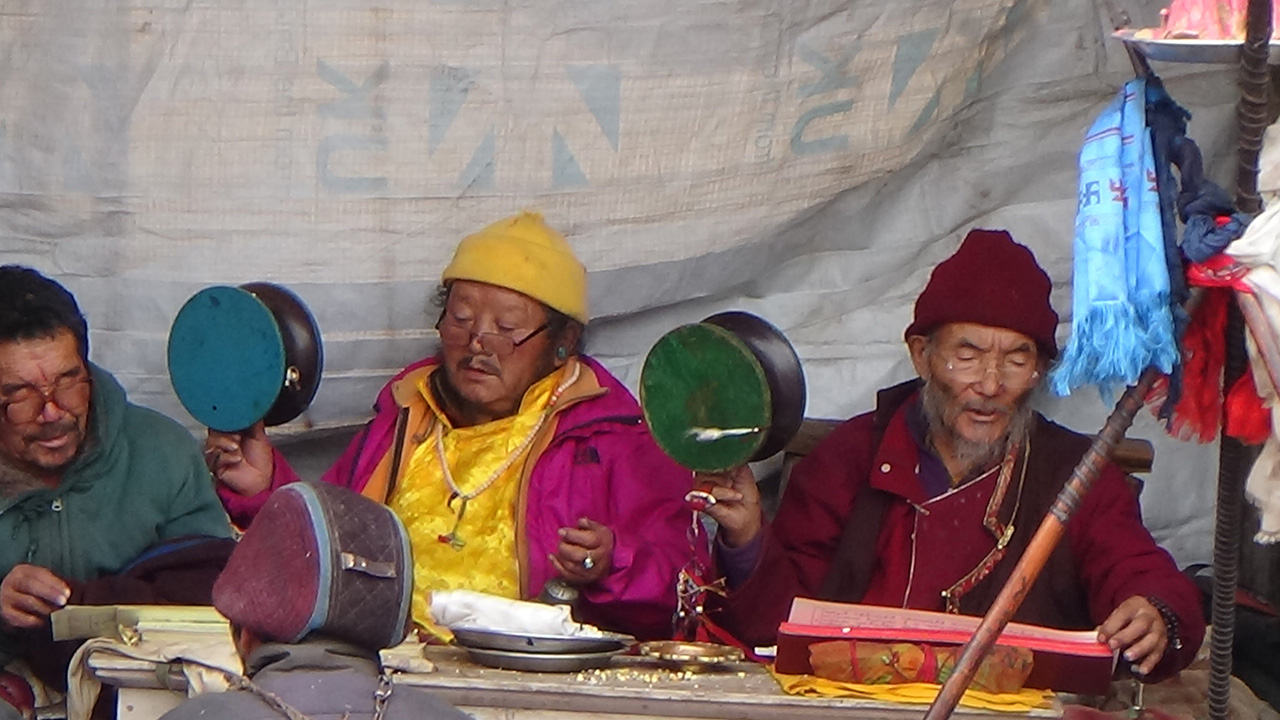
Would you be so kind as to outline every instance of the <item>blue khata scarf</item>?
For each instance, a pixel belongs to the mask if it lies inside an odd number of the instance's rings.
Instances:
[[[1115,384],[1132,385],[1146,367],[1154,365],[1166,374],[1179,359],[1170,309],[1170,278],[1166,260],[1151,138],[1145,119],[1145,79],[1128,82],[1122,91],[1110,102],[1090,128],[1080,154],[1079,197],[1074,240],[1072,333],[1065,352],[1050,377],[1050,386],[1060,396],[1086,384],[1097,384],[1106,395]]]

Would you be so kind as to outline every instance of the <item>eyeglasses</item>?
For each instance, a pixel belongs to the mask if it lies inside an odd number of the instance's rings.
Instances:
[[[1028,385],[1038,377],[1037,365],[1033,360],[1015,355],[1002,357],[993,355],[977,354],[957,354],[940,351],[939,354],[945,364],[946,371],[952,378],[967,384],[975,384],[986,380],[987,376],[994,373],[1001,384],[1010,387],[1020,387]]]
[[[71,412],[83,409],[89,400],[90,390],[89,378],[86,373],[71,377],[63,377],[46,390],[28,386],[16,392],[8,399],[0,402],[0,412],[9,423],[21,424],[33,421],[41,415],[48,403],[52,402],[63,411]]]
[[[544,323],[517,341],[507,334],[483,332],[477,333],[472,331],[470,325],[462,323],[446,315],[437,322],[436,327],[443,343],[456,346],[470,345],[473,338],[477,340],[484,353],[500,357],[512,355],[516,349],[549,328],[550,323]]]

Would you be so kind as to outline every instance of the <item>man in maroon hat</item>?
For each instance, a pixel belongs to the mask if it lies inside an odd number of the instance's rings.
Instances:
[[[795,596],[981,615],[988,611],[1052,502],[1091,441],[1048,420],[1031,408],[1030,401],[1057,349],[1054,335],[1058,319],[1049,302],[1051,282],[1030,251],[1004,231],[972,230],[956,253],[937,267],[915,305],[915,318],[904,334],[918,378],[878,392],[875,411],[847,420],[794,468],[775,520],[765,521],[751,470],[744,467],[715,478],[718,503],[707,511],[720,523],[717,556],[730,588],[729,597],[712,603],[712,618],[748,644],[770,645]],[[1094,484],[1014,620],[1067,629],[1097,629],[1100,640],[1121,651],[1138,674],[1149,680],[1167,677],[1189,664],[1204,635],[1199,594],[1143,526],[1136,496],[1119,469],[1109,464]]]

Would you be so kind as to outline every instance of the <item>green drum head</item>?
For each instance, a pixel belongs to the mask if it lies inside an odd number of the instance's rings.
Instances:
[[[700,323],[679,327],[660,338],[646,357],[640,381],[640,399],[646,422],[659,447],[680,465],[695,471],[720,472],[749,462],[765,440],[771,421],[771,393],[762,367],[749,348],[728,330],[717,326]]]

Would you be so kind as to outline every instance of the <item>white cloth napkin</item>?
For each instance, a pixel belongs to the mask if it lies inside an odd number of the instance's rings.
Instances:
[[[522,634],[579,637],[599,637],[603,634],[598,628],[576,622],[571,618],[569,607],[515,600],[467,590],[432,591],[430,609],[434,622],[449,629],[470,628]]]

